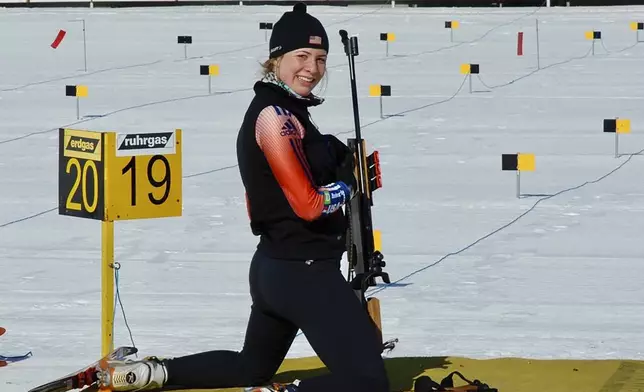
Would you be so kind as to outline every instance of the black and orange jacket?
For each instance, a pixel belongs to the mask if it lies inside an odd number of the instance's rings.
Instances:
[[[258,249],[270,257],[303,261],[330,258],[340,258],[346,247],[346,221],[342,209],[329,213],[325,212],[325,194],[319,190],[333,179],[333,150],[327,155],[318,153],[326,146],[324,137],[310,119],[308,108],[322,103],[317,99],[304,99],[296,97],[277,85],[260,81],[254,85],[255,96],[245,115],[237,140],[237,155],[240,173],[246,192],[246,200],[252,233],[260,237]]]

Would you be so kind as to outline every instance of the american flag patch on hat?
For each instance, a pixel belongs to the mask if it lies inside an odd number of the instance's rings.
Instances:
[[[322,43],[322,38],[319,36],[310,36],[309,39],[309,44],[316,44],[321,45]]]

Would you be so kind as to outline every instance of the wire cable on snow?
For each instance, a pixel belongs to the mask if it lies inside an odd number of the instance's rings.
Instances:
[[[117,109],[98,116],[100,118],[131,110],[157,105],[177,102],[199,98],[205,98],[215,96],[228,95],[244,91],[251,91],[253,88],[242,88],[244,89],[239,89],[217,92],[210,94],[200,94],[166,99],[139,104]],[[61,128],[66,128],[94,120],[96,117],[88,117],[59,127],[51,128],[46,130],[34,132],[9,139],[7,139],[0,141],[0,145],[8,143],[29,137],[35,135],[47,133],[59,130]]]
[[[446,99],[439,101],[434,102],[418,107],[411,109],[406,110],[389,115],[385,115],[385,117],[371,122],[363,125],[359,128],[363,129],[370,126],[384,121],[392,117],[400,116],[404,114],[434,106],[448,102],[454,99],[462,89],[468,79],[468,76],[465,76],[462,81],[456,92]],[[339,132],[333,135],[337,136],[341,134],[345,134],[354,132],[354,130],[349,130],[347,131]]]
[[[58,207],[53,207],[55,208],[48,209],[32,215],[4,223],[0,225],[0,229],[11,225],[17,223],[31,219],[48,213],[54,211],[58,209]]]
[[[478,80],[487,88],[491,90],[511,85],[518,81],[519,81],[535,74],[543,70],[566,64],[576,60],[581,60],[590,57],[592,52],[592,47],[583,55],[574,57],[558,62],[557,62],[541,67],[535,69],[526,74],[516,78],[508,82],[503,83],[496,85],[490,85],[486,83],[483,79],[480,74],[476,75]],[[605,54],[604,57],[611,54],[620,53],[633,48],[640,43],[635,43],[617,51],[615,51]],[[595,54],[594,56],[599,57],[600,55]]]
[[[605,56],[606,55],[610,55],[612,54],[621,53],[634,47],[643,42],[644,41],[637,41],[633,44],[619,50],[609,50],[605,45],[603,40],[600,40],[601,45],[606,52]],[[597,56],[601,56],[601,54],[594,54]]]
[[[476,75],[478,80],[486,87],[491,90],[511,85],[518,81],[522,80],[539,72],[553,67],[569,63],[576,60],[580,60],[586,58],[591,54],[592,48],[590,48],[584,55],[580,56],[572,57],[568,59],[542,67],[534,69],[534,70],[526,74],[512,80],[508,82],[492,86],[486,83],[479,74]]]
[[[129,325],[121,299],[120,290],[120,273],[121,263],[115,262],[112,267],[114,269],[115,291],[115,299],[113,315],[112,320],[112,343],[114,340],[114,328],[116,317],[116,307],[117,303],[121,309],[125,325],[128,331],[131,343],[133,347],[136,347],[132,334],[132,331]]]
[[[636,153],[628,154],[622,154],[629,157],[616,167],[607,173],[597,178],[572,187],[561,190],[551,195],[547,195],[538,199],[530,208],[513,219],[509,222],[481,237],[457,251],[449,253],[432,263],[406,275],[389,284],[384,284],[368,293],[372,295],[382,291],[403,281],[440,263],[451,256],[457,255],[473,247],[484,240],[501,231],[511,226],[536,208],[542,202],[560,195],[569,192],[579,189],[588,185],[597,183],[610,176],[622,168],[635,156],[644,153],[644,148]]]

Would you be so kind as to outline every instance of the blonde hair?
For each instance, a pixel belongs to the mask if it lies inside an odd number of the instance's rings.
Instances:
[[[263,77],[272,72],[273,73],[277,74],[278,63],[281,59],[281,55],[280,57],[276,59],[274,58],[270,58],[265,61],[261,64],[261,73]]]

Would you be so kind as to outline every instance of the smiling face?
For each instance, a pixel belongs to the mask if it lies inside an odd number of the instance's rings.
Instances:
[[[297,93],[303,96],[308,96],[315,87],[320,82],[326,71],[326,61],[327,55],[326,51],[322,49],[302,48],[284,54],[278,64],[276,71],[277,77]]]

